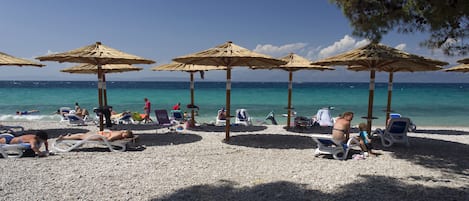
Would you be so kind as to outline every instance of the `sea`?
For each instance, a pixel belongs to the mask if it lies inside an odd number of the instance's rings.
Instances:
[[[61,107],[74,107],[75,102],[92,113],[93,109],[98,106],[98,93],[96,81],[0,81],[0,123],[11,121],[60,121],[60,116],[54,113]],[[469,83],[393,83],[392,112],[410,118],[418,126],[469,126]],[[311,117],[316,114],[317,110],[324,107],[333,107],[332,115],[336,116],[346,111],[351,111],[356,114],[352,124],[356,124],[367,121],[361,117],[367,115],[368,103],[369,83],[305,83],[298,82],[293,84],[292,97],[292,104],[298,116]],[[117,112],[127,111],[136,112],[143,112],[144,100],[145,96],[151,101],[152,110],[159,109],[171,110],[172,106],[180,101],[183,111],[189,111],[185,106],[190,103],[190,82],[149,82],[127,81],[107,81],[107,94],[108,104]],[[276,82],[233,82],[231,93],[231,110],[233,115],[235,109],[242,108],[246,109],[256,124],[266,123],[265,117],[273,110],[276,120],[280,123],[286,123],[286,118],[283,114],[287,113],[288,89],[288,83]],[[195,105],[200,107],[196,121],[200,123],[210,123],[215,121],[218,108],[225,107],[225,82],[203,82],[195,82]],[[376,126],[381,126],[385,124],[385,110],[387,102],[388,83],[376,83],[374,99],[373,116],[377,117],[372,124]],[[38,110],[39,112],[27,115],[16,115],[16,111],[31,111]]]

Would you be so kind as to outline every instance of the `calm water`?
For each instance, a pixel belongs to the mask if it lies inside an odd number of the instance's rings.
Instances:
[[[75,102],[79,102],[82,107],[90,110],[97,105],[97,82],[91,81],[74,82],[62,81],[0,81],[0,121],[42,121],[59,120],[58,115],[51,114],[62,106],[73,107]],[[469,84],[394,83],[392,110],[409,117],[418,125],[425,126],[469,126]],[[300,116],[313,116],[319,108],[326,106],[334,106],[333,115],[335,116],[345,111],[352,111],[356,113],[356,117],[352,123],[356,124],[365,120],[358,117],[367,115],[368,93],[368,83],[293,83],[293,106]],[[126,110],[143,112],[143,98],[148,97],[152,103],[152,109],[170,109],[175,103],[180,102],[184,106],[190,102],[189,82],[107,82],[108,104],[118,111]],[[232,84],[232,111],[237,108],[246,108],[257,122],[261,122],[268,113],[273,110],[276,114],[277,122],[287,122],[281,114],[286,113],[288,84],[282,83],[241,82]],[[197,82],[195,86],[195,102],[200,108],[198,122],[209,122],[214,120],[217,109],[225,105],[225,82]],[[375,90],[374,116],[380,118],[374,121],[374,125],[384,125],[384,110],[386,106],[387,94],[387,83],[378,83]],[[39,110],[39,114],[22,116],[15,115],[16,110]]]

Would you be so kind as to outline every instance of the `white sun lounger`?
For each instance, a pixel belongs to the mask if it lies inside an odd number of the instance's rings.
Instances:
[[[348,140],[347,144],[342,144],[338,143],[333,140],[331,135],[324,135],[314,134],[313,136],[312,134],[312,139],[316,142],[318,147],[314,150],[314,156],[318,156],[322,154],[330,154],[332,155],[334,159],[343,160],[347,158],[350,148],[354,146],[359,146],[359,141],[352,137]]]
[[[31,149],[31,147],[29,143],[21,143],[19,144],[0,144],[0,155],[2,155],[4,159],[5,158],[18,158],[22,157],[25,150],[30,149]],[[9,136],[14,137],[13,135],[9,134],[0,134],[0,138],[2,138],[8,135]]]
[[[137,139],[136,137],[132,138],[122,139],[123,140],[108,141],[104,136],[97,134],[93,134],[95,135],[91,135],[85,139],[81,140],[56,140],[53,144],[53,149],[59,152],[68,152],[77,149],[86,144],[87,145],[95,145],[106,146],[110,151],[115,152],[122,152],[126,151],[127,145],[128,143],[133,142]]]

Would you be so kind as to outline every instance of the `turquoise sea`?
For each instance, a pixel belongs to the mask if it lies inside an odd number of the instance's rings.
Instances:
[[[52,114],[60,107],[67,106],[73,108],[75,101],[92,112],[92,107],[97,107],[97,81],[0,81],[0,121],[52,121],[60,119],[58,115]],[[408,117],[418,126],[469,126],[469,83],[450,84],[434,83],[394,83],[393,100],[392,109],[396,112]],[[334,117],[345,111],[353,111],[357,115],[352,124],[357,124],[366,120],[359,118],[367,115],[368,95],[369,83],[293,83],[293,105],[299,116],[313,116],[320,107],[331,106],[335,108],[332,112]],[[107,83],[108,104],[112,106],[118,112],[126,110],[143,112],[144,97],[148,97],[152,103],[152,110],[160,108],[170,110],[175,103],[180,102],[184,106],[190,102],[189,82],[151,82],[117,81]],[[288,83],[254,82],[232,82],[231,106],[233,113],[236,108],[246,108],[255,121],[261,123],[270,111],[275,111],[277,122],[284,123],[287,119],[280,114],[286,113],[288,87]],[[195,104],[200,107],[198,122],[207,122],[214,121],[218,108],[223,107],[225,103],[225,82],[195,82]],[[374,125],[384,125],[384,119],[387,96],[387,83],[377,83],[375,90],[374,109],[374,115],[380,119],[374,120]],[[16,115],[15,111],[37,110],[41,111],[33,115]]]

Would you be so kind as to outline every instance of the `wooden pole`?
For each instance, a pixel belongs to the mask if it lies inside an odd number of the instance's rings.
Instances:
[[[191,120],[190,125],[193,126],[195,125],[195,119],[194,106],[193,108],[194,104],[194,72],[190,72],[190,87],[191,103],[191,107],[192,105],[191,112]]]
[[[373,68],[370,72],[370,76],[369,95],[369,102],[368,106],[367,125],[368,125],[367,132],[370,133],[371,133],[372,124],[373,116],[373,103],[374,97],[375,79],[375,71]]]
[[[226,80],[227,78],[226,85],[226,120],[225,131],[226,135],[225,137],[225,141],[229,141],[230,135],[230,120],[231,116],[230,109],[231,88],[231,66],[227,66],[226,72],[227,70],[227,75]]]
[[[108,105],[107,96],[107,92],[106,81],[106,77],[104,71],[102,74],[103,79],[103,83],[102,87],[103,85],[102,91],[103,89],[104,106],[107,106]]]
[[[103,93],[103,89],[102,91],[103,85],[103,80],[101,64],[98,63],[98,98],[99,108],[100,110],[103,109],[103,98],[102,100]],[[103,119],[103,115],[102,111],[100,112],[99,113],[99,127],[100,131],[102,131],[104,130]]]
[[[388,95],[386,111],[386,117],[385,128],[387,125],[387,123],[390,117],[391,109],[392,92],[393,88],[393,72],[389,72],[388,90]]]
[[[288,94],[288,98],[287,113],[287,129],[291,128],[290,127],[291,121],[291,113],[292,109],[291,105],[292,91],[292,84],[293,72],[291,71],[289,71],[289,77]]]

